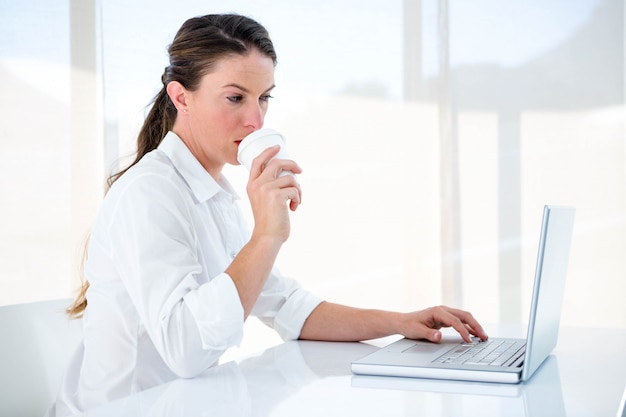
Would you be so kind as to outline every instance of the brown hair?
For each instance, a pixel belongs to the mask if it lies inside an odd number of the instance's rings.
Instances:
[[[276,65],[277,59],[273,44],[266,29],[252,18],[234,14],[217,14],[191,18],[183,23],[168,49],[169,63],[162,76],[162,88],[155,98],[138,136],[136,157],[130,165],[109,177],[107,183],[109,187],[148,153],[157,148],[165,136],[172,128],[177,116],[177,110],[167,94],[166,87],[172,81],[180,82],[188,91],[195,91],[204,75],[211,72],[219,60],[225,57],[235,55],[246,55],[254,49],[271,58]],[[86,293],[89,286],[89,281],[84,281],[74,304],[66,310],[71,317],[81,318],[87,305]]]

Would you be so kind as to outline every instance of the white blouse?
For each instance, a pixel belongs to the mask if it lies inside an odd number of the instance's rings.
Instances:
[[[73,356],[56,405],[57,415],[73,414],[179,377],[194,377],[214,364],[225,350],[240,343],[243,329],[243,308],[233,282],[224,271],[250,236],[238,204],[238,197],[225,177],[217,183],[202,167],[178,136],[170,132],[155,151],[148,154],[116,182],[107,194],[92,229],[85,271],[90,287],[87,294],[88,306],[83,319],[84,341]],[[322,300],[301,288],[297,282],[284,276],[274,267],[251,313],[277,331],[284,340],[297,339],[306,318]]]

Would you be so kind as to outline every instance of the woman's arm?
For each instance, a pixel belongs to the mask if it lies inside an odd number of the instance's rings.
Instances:
[[[327,302],[323,302],[310,314],[303,327],[299,339],[308,340],[341,341],[362,341],[397,334],[413,339],[425,339],[438,343],[441,339],[440,328],[449,327],[456,329],[465,341],[470,342],[470,334],[485,340],[489,338],[480,325],[469,312],[464,311],[444,306],[434,307],[412,313],[402,313],[380,310],[360,309]]]
[[[238,291],[243,308],[245,319],[250,314],[269,275],[282,244],[286,241],[290,233],[289,209],[296,210],[301,200],[301,191],[294,177],[290,175],[279,177],[280,172],[287,170],[297,173],[302,172],[301,168],[292,161],[286,160],[269,160],[279,151],[279,147],[265,149],[254,161],[251,168],[247,189],[254,217],[254,226],[250,240],[242,249],[225,272],[231,277]]]

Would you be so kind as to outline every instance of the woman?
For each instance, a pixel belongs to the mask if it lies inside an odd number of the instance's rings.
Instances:
[[[299,174],[302,170],[293,160],[271,159],[279,149],[266,149],[252,164],[247,188],[255,223],[249,235],[236,202],[238,197],[221,172],[225,164],[237,164],[238,143],[250,133],[262,127],[274,84],[275,51],[266,30],[255,21],[239,15],[210,15],[185,21],[169,49],[170,62],[162,78],[163,85],[138,137],[138,154],[131,166],[110,178],[110,188],[92,230],[85,273],[90,286],[70,311],[74,315],[84,314],[84,343],[74,355],[56,410],[81,411],[177,377],[193,377],[214,364],[226,349],[240,343],[244,321],[251,313],[273,328],[284,338],[335,341],[360,341],[394,334],[440,341],[439,328],[452,326],[468,341],[471,333],[483,339],[487,337],[471,314],[443,306],[410,313],[358,309],[322,301],[273,268],[278,252],[290,233],[289,210],[295,211],[301,201],[301,190],[293,175],[278,176],[285,169]]]

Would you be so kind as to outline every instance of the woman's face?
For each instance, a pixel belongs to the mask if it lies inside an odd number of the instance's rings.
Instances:
[[[184,112],[179,108],[177,119],[174,126],[174,132],[178,134],[201,164],[214,178],[218,178],[225,163],[238,164],[237,152],[240,141],[247,135],[263,126],[271,91],[274,87],[274,65],[273,60],[254,49],[249,55],[233,55],[219,60],[213,71],[203,76],[197,90],[193,91],[184,90]]]

